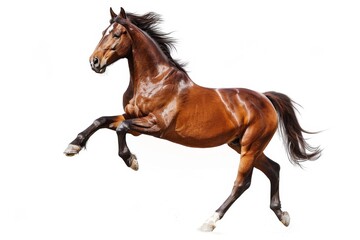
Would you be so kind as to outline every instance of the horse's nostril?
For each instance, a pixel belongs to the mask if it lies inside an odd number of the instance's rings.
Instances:
[[[92,68],[98,68],[100,64],[99,59],[97,57],[93,57],[90,61],[90,64]]]

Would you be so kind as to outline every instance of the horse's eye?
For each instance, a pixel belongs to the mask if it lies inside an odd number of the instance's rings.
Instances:
[[[113,36],[115,38],[120,38],[120,35],[122,34],[118,33],[114,33]]]

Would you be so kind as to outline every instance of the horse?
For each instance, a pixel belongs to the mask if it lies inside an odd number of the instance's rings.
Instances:
[[[130,75],[129,85],[123,95],[124,114],[112,116],[104,116],[97,119],[71,142],[63,153],[67,156],[73,156],[79,153],[85,146],[90,136],[100,129],[105,128],[116,131],[118,139],[118,154],[123,160],[127,166],[134,170],[138,170],[139,164],[136,157],[127,146],[126,135],[131,134],[136,136],[144,134],[167,140],[190,147],[207,148],[226,144],[240,155],[240,161],[237,171],[237,175],[230,195],[211,217],[206,220],[200,229],[204,231],[213,231],[218,221],[223,218],[225,214],[234,202],[250,187],[252,174],[254,167],[266,175],[271,182],[270,201],[270,207],[280,221],[287,227],[290,222],[290,215],[281,209],[281,204],[279,194],[279,183],[280,165],[264,154],[264,150],[277,130],[280,129],[289,159],[293,164],[297,165],[306,160],[317,160],[321,154],[321,149],[308,144],[303,135],[316,133],[304,130],[297,119],[295,102],[284,94],[272,91],[263,93],[243,88],[208,88],[200,86],[191,80],[182,63],[172,58],[171,49],[175,41],[168,34],[160,31],[157,26],[162,19],[157,13],[150,12],[143,15],[128,13],[121,7],[119,15],[110,8],[110,24],[103,32],[102,37],[89,59],[92,70],[100,74],[105,72],[108,66],[120,59],[127,58]]]

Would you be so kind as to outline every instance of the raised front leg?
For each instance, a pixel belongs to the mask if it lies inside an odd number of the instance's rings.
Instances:
[[[126,134],[132,131],[135,131],[142,134],[146,134],[153,135],[159,132],[160,128],[158,127],[156,119],[154,115],[148,115],[148,116],[141,118],[129,119],[122,122],[116,129],[118,137],[119,149],[119,156],[123,159],[127,166],[135,170],[138,170],[138,162],[136,156],[132,154],[127,145],[126,140]]]
[[[126,119],[123,115],[120,115],[116,116],[107,116],[101,117],[96,120],[86,129],[77,135],[77,136],[68,146],[63,153],[67,156],[73,156],[78,153],[79,153],[82,148],[85,147],[86,143],[91,136],[93,134],[98,130],[102,128],[106,128],[114,130]]]

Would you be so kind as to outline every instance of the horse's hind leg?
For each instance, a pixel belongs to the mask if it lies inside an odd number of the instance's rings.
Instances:
[[[290,222],[290,218],[289,214],[285,211],[283,212],[281,209],[281,204],[279,194],[279,181],[280,165],[273,161],[264,154],[261,154],[256,160],[254,164],[255,168],[259,169],[261,171],[269,178],[271,185],[270,207],[272,210],[276,215],[281,222],[286,226],[288,226]]]
[[[201,231],[213,231],[216,226],[216,222],[222,218],[231,206],[242,194],[244,192],[250,187],[252,174],[253,170],[253,163],[257,156],[257,149],[254,149],[238,145],[232,144],[234,145],[228,144],[238,152],[242,152],[237,176],[231,193],[229,197],[225,201],[215,212],[213,216],[206,220],[204,224],[200,228]],[[255,146],[256,144],[252,145]]]
[[[125,120],[124,116],[122,115],[118,115],[120,116],[101,117],[95,120],[90,126],[80,133],[77,136],[68,146],[63,153],[67,156],[73,156],[78,153],[79,153],[82,148],[85,147],[86,143],[91,136],[93,134],[98,130],[102,128],[106,128],[110,129],[115,130],[116,128],[121,122]]]

